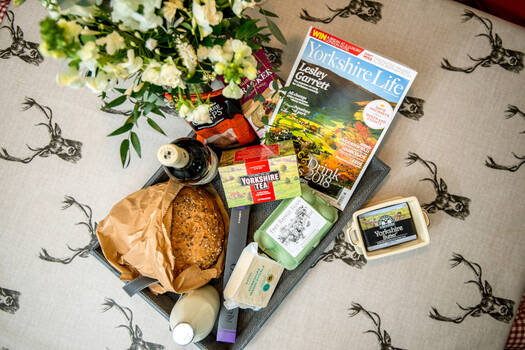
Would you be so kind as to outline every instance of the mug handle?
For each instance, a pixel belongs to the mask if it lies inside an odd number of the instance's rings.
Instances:
[[[428,214],[426,210],[422,208],[422,211],[425,222],[427,227],[431,226],[430,225],[430,220]]]
[[[348,241],[353,245],[357,247],[359,243],[359,237],[358,237],[356,232],[356,228],[353,222],[352,223],[346,230],[345,235]]]

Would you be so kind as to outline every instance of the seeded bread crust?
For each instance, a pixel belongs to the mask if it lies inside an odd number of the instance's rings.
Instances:
[[[172,205],[173,215],[171,234],[171,240],[175,258],[175,274],[177,275],[185,269],[194,264],[198,265],[201,269],[206,269],[214,265],[217,259],[222,252],[225,232],[223,219],[218,206],[214,198],[205,189],[198,187],[184,187],[177,195]]]

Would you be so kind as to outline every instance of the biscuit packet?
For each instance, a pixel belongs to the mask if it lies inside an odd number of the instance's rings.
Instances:
[[[105,257],[111,265],[121,273],[120,279],[124,281],[130,281],[141,276],[157,279],[160,283],[150,286],[150,290],[158,295],[169,291],[177,293],[184,293],[207,284],[211,279],[219,277],[223,271],[229,221],[228,215],[220,198],[213,186],[209,185],[204,187],[215,199],[222,215],[225,228],[225,237],[222,251],[214,265],[207,269],[203,270],[197,265],[190,266],[177,275],[174,274],[176,257],[173,252],[171,241],[172,205],[183,185],[170,180],[169,182],[160,183],[140,190],[129,195],[113,206],[109,213],[98,225],[96,233]]]

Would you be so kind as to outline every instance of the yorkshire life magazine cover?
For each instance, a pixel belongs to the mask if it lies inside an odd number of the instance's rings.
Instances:
[[[285,94],[280,100],[272,116],[266,142],[273,143],[283,140],[293,139],[297,154],[301,178],[333,205],[340,210],[344,209],[386,132],[417,73],[416,71],[315,28],[310,27],[284,88]]]

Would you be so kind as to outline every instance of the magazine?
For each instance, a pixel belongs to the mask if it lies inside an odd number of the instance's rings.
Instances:
[[[331,204],[340,210],[344,209],[364,172],[386,132],[417,73],[413,70],[369,51],[356,46],[315,28],[310,28],[284,88],[285,94],[280,100],[272,116],[267,137],[267,144],[289,139],[293,139],[298,158],[299,172],[303,180]]]

